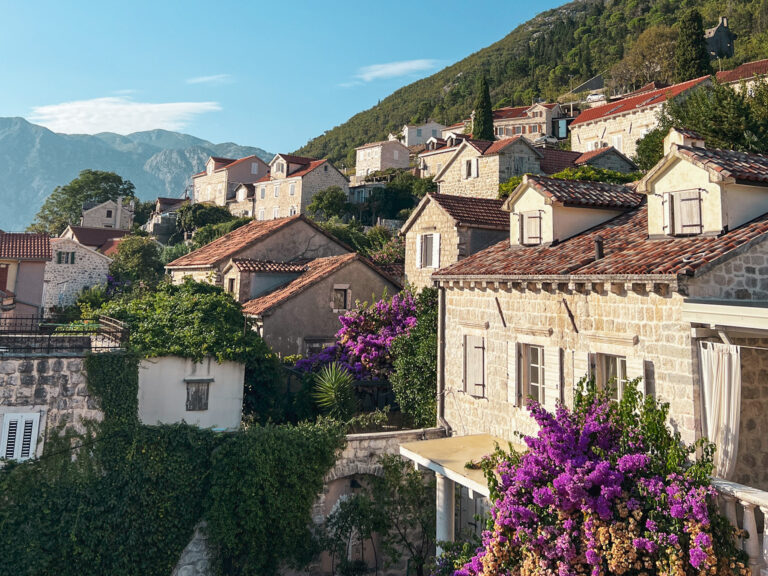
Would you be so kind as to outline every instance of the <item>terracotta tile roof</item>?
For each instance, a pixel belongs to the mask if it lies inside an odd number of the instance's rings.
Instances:
[[[581,153],[573,151],[544,148],[539,150],[543,155],[540,161],[541,170],[546,174],[553,174],[575,165],[575,160],[581,156]]]
[[[649,92],[666,88],[670,85],[656,81],[653,81],[638,89],[628,93],[623,96],[624,98],[640,94],[644,94]]]
[[[637,207],[644,200],[644,195],[636,192],[623,185],[596,182],[558,179],[535,175],[525,176],[525,182],[554,201],[561,203],[567,206],[582,206],[600,208],[606,208],[629,209]]]
[[[0,230],[0,259],[5,259],[27,261],[47,261],[51,259],[51,248],[50,237],[44,234],[28,233],[7,233]]]
[[[379,268],[389,276],[398,280],[401,284],[405,277],[405,264],[401,262],[402,263],[394,263],[390,264],[378,265]]]
[[[768,237],[768,213],[740,227],[719,236],[699,236],[650,240],[647,234],[647,206],[644,202],[640,207],[619,216],[603,224],[555,245],[532,247],[511,247],[508,241],[502,242],[437,272],[434,276],[550,276],[639,275],[694,275],[698,269],[749,243]],[[596,261],[594,243],[599,236],[604,242],[604,257]]]
[[[768,185],[768,156],[760,154],[741,152],[729,150],[710,149],[686,146],[678,146],[677,148],[680,153],[706,169],[711,169],[726,177],[732,177],[739,181]]]
[[[494,120],[509,119],[517,118],[525,116],[527,111],[532,107],[530,106],[522,106],[518,107],[505,107],[497,109],[492,111],[493,118]]]
[[[197,173],[192,176],[194,178],[206,175],[208,171],[204,170]]]
[[[595,159],[601,156],[607,152],[612,151],[616,152],[615,148],[611,146],[607,147],[604,147],[582,153],[574,162],[575,165],[581,165],[586,164]]]
[[[210,267],[223,260],[231,257],[245,248],[265,238],[280,229],[302,218],[301,215],[291,217],[260,221],[253,221],[236,229],[204,246],[173,261],[166,265],[166,268],[193,267]]]
[[[431,194],[430,198],[445,210],[458,224],[462,225],[500,229],[509,228],[510,220],[509,214],[502,210],[503,200],[456,196],[443,194]]]
[[[314,160],[307,164],[303,165],[303,167],[287,175],[287,178],[302,177],[319,167],[327,162],[326,158],[321,160]]]
[[[516,136],[499,140],[492,141],[471,139],[471,138],[464,139],[484,156],[492,155],[498,153],[509,145],[524,137],[517,135]]]
[[[701,84],[711,77],[704,76],[699,78],[650,92],[645,93],[585,110],[572,122],[571,126],[593,121],[600,120],[619,114],[626,113],[638,109],[662,104],[668,100],[692,88]]]
[[[316,161],[316,160],[312,158],[304,157],[288,154],[277,154],[283,159],[290,163],[299,164],[309,164]]]
[[[220,163],[228,164],[236,161],[236,159],[227,158],[223,157],[217,157],[211,156],[211,159],[213,159],[215,163],[219,164]]]
[[[721,71],[716,74],[717,80],[722,83],[729,83],[752,78],[756,76],[768,74],[768,59],[764,59],[743,64],[731,70]]]
[[[308,269],[308,265],[304,263],[278,262],[266,260],[258,260],[247,258],[232,258],[233,265],[241,271],[246,272],[273,273],[302,273]]]
[[[356,148],[355,149],[357,150],[384,145],[390,142],[396,142],[402,146],[405,146],[397,140],[381,140],[383,141],[379,141],[368,143],[367,143]]]
[[[260,315],[272,308],[292,298],[351,262],[361,257],[355,253],[342,255],[314,259],[308,263],[306,271],[298,277],[287,284],[269,293],[246,302],[242,308],[245,315]]]
[[[73,226],[69,226],[75,240],[83,245],[99,249],[111,239],[118,238],[128,235],[130,231],[117,229]]]
[[[112,257],[118,252],[119,245],[125,238],[113,238],[106,241],[98,250],[98,251],[107,256]]]
[[[215,170],[218,171],[231,168],[235,166],[250,160],[258,159],[257,155],[253,155],[245,157],[235,160],[229,161],[226,166],[220,167]]]

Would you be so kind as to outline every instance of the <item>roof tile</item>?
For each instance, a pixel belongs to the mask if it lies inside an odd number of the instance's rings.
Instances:
[[[49,236],[43,234],[29,233],[7,233],[0,230],[0,259],[47,261],[51,259],[51,246]]]
[[[738,180],[764,184],[768,184],[768,156],[760,154],[735,151],[731,150],[712,149],[686,146],[677,146],[680,153],[706,168],[712,169],[726,176],[732,177]]]
[[[716,77],[719,82],[724,83],[729,83],[752,78],[756,76],[768,74],[768,59],[764,59],[743,64],[731,70],[717,72]]]
[[[442,194],[431,194],[430,198],[440,206],[459,224],[470,226],[504,229],[509,228],[509,214],[501,209],[504,201],[499,199],[491,199],[457,196]]]
[[[247,272],[270,273],[301,273],[307,270],[309,266],[305,263],[285,262],[278,262],[266,260],[257,260],[249,258],[233,258],[232,262],[240,271]]]
[[[552,178],[536,175],[528,175],[526,180],[530,186],[555,201],[568,206],[585,206],[599,208],[606,208],[629,209],[637,207],[644,200],[644,195],[636,192],[624,185],[588,181],[570,180]]]

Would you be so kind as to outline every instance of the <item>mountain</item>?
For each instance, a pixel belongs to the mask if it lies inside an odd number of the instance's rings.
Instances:
[[[348,155],[355,146],[385,138],[388,132],[398,130],[407,122],[419,122],[431,118],[448,125],[467,117],[471,112],[477,78],[482,73],[488,78],[494,107],[529,104],[536,98],[554,99],[595,75],[607,71],[620,60],[635,38],[648,27],[661,25],[674,26],[684,11],[691,7],[699,9],[707,27],[716,25],[721,14],[728,17],[730,28],[738,35],[735,58],[717,63],[726,69],[746,61],[768,57],[768,0],[584,0],[578,0],[541,14],[516,28],[503,39],[428,77],[401,88],[371,108],[355,115],[346,122],[309,141],[297,154],[352,162]],[[472,20],[472,26],[482,26],[482,22]],[[511,14],[515,3],[509,3]]]
[[[0,118],[0,230],[23,230],[32,220],[45,199],[56,186],[68,183],[83,169],[95,169],[113,171],[134,183],[137,195],[144,201],[160,196],[179,197],[183,194],[191,175],[203,169],[205,162],[210,155],[238,158],[254,154],[269,162],[273,155],[261,149],[229,143],[216,144],[185,134],[162,130],[153,130],[125,135],[102,133],[93,135],[59,134],[20,118]]]

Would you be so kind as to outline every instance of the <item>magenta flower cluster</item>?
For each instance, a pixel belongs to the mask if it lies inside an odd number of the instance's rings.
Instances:
[[[482,546],[472,560],[456,572],[456,576],[553,574],[560,576],[622,574],[698,574],[712,571],[718,560],[714,557],[710,514],[714,512],[713,489],[686,476],[684,472],[662,475],[651,461],[649,448],[640,433],[622,431],[611,414],[612,405],[608,400],[596,400],[585,409],[577,413],[559,405],[554,415],[533,402],[528,409],[539,426],[538,436],[524,438],[529,449],[523,456],[502,461],[497,468],[499,497],[492,506],[493,528],[485,532]]]
[[[404,291],[387,299],[382,299],[360,310],[352,311],[339,317],[342,327],[336,334],[337,342],[314,356],[300,360],[295,364],[298,370],[313,371],[331,362],[338,362],[345,367],[358,379],[387,379],[392,371],[390,348],[395,338],[409,332],[416,324],[416,304],[411,292]]]

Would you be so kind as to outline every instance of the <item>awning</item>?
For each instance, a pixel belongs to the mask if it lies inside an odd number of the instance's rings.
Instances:
[[[682,318],[684,322],[707,325],[714,328],[723,327],[750,330],[768,330],[768,302],[762,301],[743,301],[686,299],[683,303],[682,310]]]
[[[497,445],[503,449],[508,449],[509,442],[505,440],[486,434],[479,434],[405,443],[400,445],[400,455],[424,467],[446,477],[478,494],[488,497],[489,491],[485,477],[482,470],[465,468],[468,462],[479,462],[482,457],[493,453]]]

